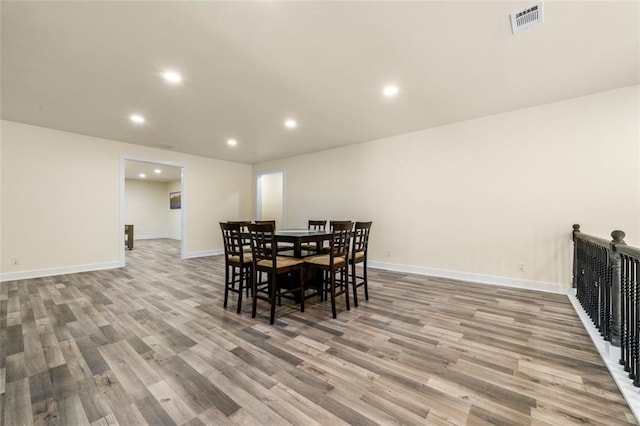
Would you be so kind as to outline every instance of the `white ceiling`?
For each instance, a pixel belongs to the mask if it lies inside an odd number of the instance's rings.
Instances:
[[[181,180],[182,167],[172,166],[148,162],[129,160],[125,160],[125,179],[131,179],[161,182],[171,182]],[[140,177],[141,173],[145,175],[144,179]],[[160,173],[156,173],[156,169],[160,171]]]
[[[545,24],[512,36],[508,14],[531,3],[527,1],[413,2],[1,2],[1,115],[4,119],[144,145],[235,161],[253,163],[336,147],[640,83],[639,2],[545,1]],[[185,81],[179,86],[168,86],[159,75],[165,69],[180,70]],[[392,100],[380,96],[383,84],[395,81],[402,91]],[[127,118],[136,111],[146,116],[147,124],[135,127]],[[282,121],[291,115],[300,123],[294,131],[283,128]],[[238,139],[238,146],[230,149],[225,142],[230,137]]]

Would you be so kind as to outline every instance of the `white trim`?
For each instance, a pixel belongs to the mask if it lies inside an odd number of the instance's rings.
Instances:
[[[592,321],[582,307],[575,294],[575,289],[571,289],[573,290],[567,295],[573,307],[601,357],[624,398],[635,417],[637,421],[640,421],[640,401],[638,388],[634,387],[631,379],[628,378],[628,374],[619,363],[621,355],[621,348],[612,346],[609,342],[604,340],[594,325]]]
[[[184,259],[186,258],[187,221],[186,219],[187,215],[188,201],[186,181],[187,174],[187,170],[186,166],[182,165],[181,166],[181,229],[180,227],[181,236],[180,240],[181,244],[181,258]]]
[[[120,262],[104,262],[106,263],[101,263],[60,267],[37,270],[16,272],[14,273],[4,273],[0,274],[0,282],[19,280],[44,277],[70,274],[84,272],[89,272],[93,271],[111,269],[124,267],[124,263]]]
[[[224,250],[222,249],[212,249],[214,250],[209,250],[190,252],[185,255],[184,259],[212,256],[220,255],[224,254]]]
[[[136,234],[135,237],[134,241],[136,240],[140,240],[161,239],[179,239],[179,236],[178,238],[174,238],[170,236],[167,234],[147,235],[140,235]]]
[[[410,273],[472,282],[475,283],[493,285],[547,292],[549,293],[568,294],[572,289],[569,285],[525,280],[514,278],[455,271],[419,266],[398,264],[375,261],[369,261],[368,266],[372,268],[387,270],[397,272]]]

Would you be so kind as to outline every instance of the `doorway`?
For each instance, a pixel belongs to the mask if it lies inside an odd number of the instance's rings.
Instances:
[[[121,230],[127,225],[133,225],[134,241],[167,239],[173,241],[174,253],[179,249],[181,258],[185,257],[185,228],[184,223],[186,200],[184,189],[184,180],[185,170],[184,166],[178,164],[135,158],[123,158],[121,166],[121,201],[120,214]],[[124,267],[126,262],[125,247],[121,245],[121,263]]]
[[[258,174],[256,184],[256,220],[276,220],[276,226],[279,228],[285,228],[284,205],[284,171],[278,170]]]

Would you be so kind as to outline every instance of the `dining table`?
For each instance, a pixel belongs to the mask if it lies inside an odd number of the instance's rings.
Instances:
[[[294,257],[301,258],[302,256],[302,244],[307,243],[316,243],[320,247],[323,241],[331,240],[332,232],[328,230],[290,229],[280,229],[273,232],[276,243],[289,243],[293,245],[293,253]],[[318,253],[321,250],[317,250]]]

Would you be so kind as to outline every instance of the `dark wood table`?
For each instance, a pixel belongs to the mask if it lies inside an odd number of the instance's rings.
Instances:
[[[314,242],[321,246],[323,241],[330,240],[332,235],[331,231],[325,230],[292,229],[282,229],[274,231],[274,238],[277,243],[292,243],[293,245],[294,257],[301,258],[302,251],[300,246],[304,243],[312,243]]]
[[[332,236],[332,232],[328,230],[289,229],[282,229],[274,231],[274,238],[277,243],[289,243],[293,244],[294,257],[301,258],[302,254],[301,244],[306,243],[315,243],[319,246],[317,252],[320,252],[319,248],[323,241],[330,240]],[[306,270],[304,279],[306,288],[316,288],[316,293],[304,296],[307,298],[314,296],[320,291],[322,280],[322,276],[321,271],[310,271]],[[300,295],[296,293],[295,298],[297,304],[300,300]],[[285,281],[280,283],[286,287],[289,284]],[[291,286],[296,286],[292,282]]]

